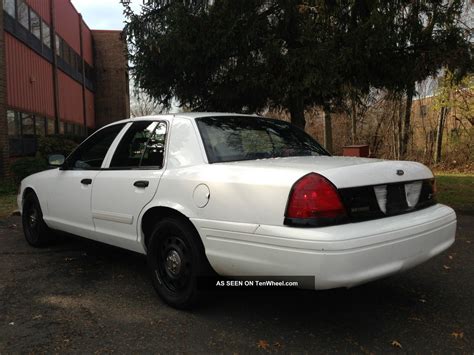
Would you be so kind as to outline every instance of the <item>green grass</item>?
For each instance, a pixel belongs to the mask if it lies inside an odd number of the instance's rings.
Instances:
[[[7,180],[0,180],[0,219],[3,219],[9,216],[13,211],[17,209],[16,194],[16,189],[15,185],[11,182]]]
[[[16,194],[2,194],[4,195],[0,195],[0,219],[3,219],[9,217],[12,212],[18,208],[16,198]]]
[[[437,198],[439,202],[447,205],[462,213],[474,214],[474,175],[462,174],[454,174],[441,173],[436,174],[437,190]]]

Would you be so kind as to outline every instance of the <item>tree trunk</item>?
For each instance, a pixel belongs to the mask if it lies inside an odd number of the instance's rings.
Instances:
[[[444,128],[445,122],[448,112],[448,108],[446,107],[442,107],[440,112],[437,130],[436,139],[436,146],[434,159],[435,163],[439,163],[441,161],[442,155],[442,145]]]
[[[326,150],[330,153],[334,152],[333,151],[332,130],[332,125],[331,114],[329,106],[324,106],[324,146]]]
[[[303,100],[299,98],[295,99],[291,101],[289,109],[291,118],[291,123],[303,130],[305,130],[306,121],[305,121]]]
[[[413,98],[415,88],[414,83],[407,88],[406,93],[406,100],[405,113],[404,117],[403,132],[400,147],[400,157],[405,158],[407,153],[408,143],[410,139],[411,131],[411,114]]]
[[[399,160],[400,159],[400,155],[402,143],[402,132],[403,124],[402,126],[403,116],[403,98],[402,96],[398,96],[396,100],[397,100],[397,105],[396,103],[397,111],[396,122],[394,122],[394,140],[395,138],[394,155],[395,159]]]
[[[356,144],[357,140],[356,141],[357,133],[357,109],[356,102],[354,97],[352,97],[351,104],[352,108],[351,109],[351,142],[352,144]]]

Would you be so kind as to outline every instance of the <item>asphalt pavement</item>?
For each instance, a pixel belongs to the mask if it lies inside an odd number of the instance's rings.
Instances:
[[[449,250],[426,263],[402,274],[354,288],[325,291],[279,290],[266,291],[250,290],[234,290],[209,294],[199,308],[192,311],[179,311],[166,306],[156,295],[149,279],[145,258],[137,254],[79,238],[63,237],[53,246],[43,249],[30,248],[24,240],[18,216],[0,223],[0,354],[53,352],[98,353],[165,353],[170,352],[245,353],[255,352],[266,353],[304,352],[313,353],[398,353],[403,352],[474,353],[474,216],[458,216],[457,240]]]

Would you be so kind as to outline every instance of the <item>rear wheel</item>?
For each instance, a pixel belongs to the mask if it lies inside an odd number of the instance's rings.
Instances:
[[[22,213],[22,221],[23,229],[26,241],[33,247],[43,247],[51,242],[53,232],[48,228],[43,219],[42,211],[37,196],[31,192],[25,196]]]
[[[203,246],[199,236],[189,222],[183,218],[165,218],[157,223],[149,241],[147,256],[149,266],[152,272],[153,285],[161,298],[168,304],[176,308],[183,309],[187,309],[194,305],[198,299],[199,294],[197,286],[198,276],[209,275],[210,267],[206,259]]]

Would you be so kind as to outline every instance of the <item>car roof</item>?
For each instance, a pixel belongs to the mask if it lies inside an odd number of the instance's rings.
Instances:
[[[159,119],[171,120],[172,118],[177,117],[187,118],[194,119],[204,117],[230,117],[241,116],[254,117],[258,117],[257,115],[253,115],[233,113],[211,112],[182,112],[184,113],[166,114],[154,115],[137,117],[116,121],[108,125],[131,122],[136,121],[145,121],[149,120],[151,121]]]

